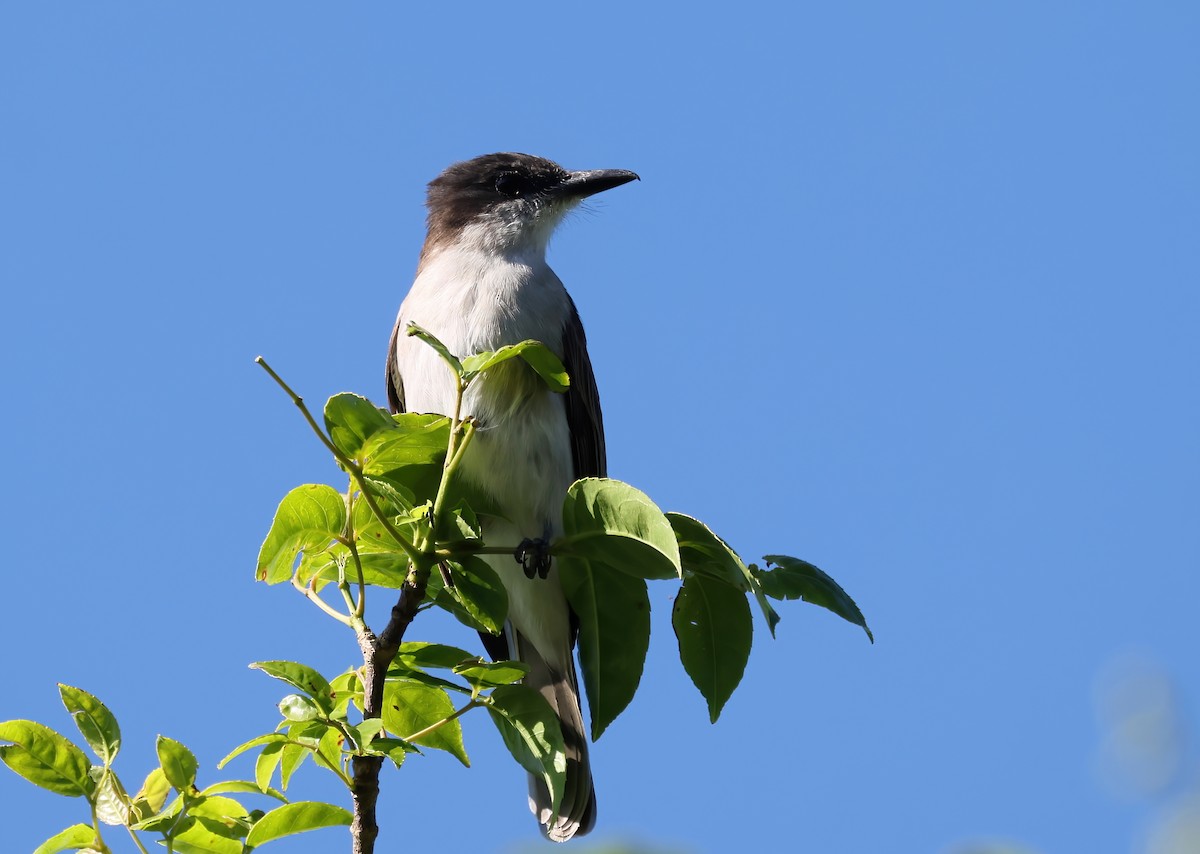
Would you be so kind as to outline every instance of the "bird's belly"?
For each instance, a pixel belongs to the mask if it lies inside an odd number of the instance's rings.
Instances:
[[[464,411],[476,419],[476,434],[463,459],[463,476],[490,495],[524,537],[547,537],[559,532],[563,497],[573,478],[570,437],[562,397],[537,386],[541,383],[535,379],[533,388],[524,390],[514,400],[512,385],[484,376],[481,386],[464,400]],[[525,366],[513,364],[513,368],[530,373]]]

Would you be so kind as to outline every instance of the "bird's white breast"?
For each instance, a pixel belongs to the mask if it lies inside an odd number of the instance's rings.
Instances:
[[[561,356],[563,328],[571,310],[566,290],[539,252],[500,254],[465,243],[441,249],[426,260],[400,310],[399,323],[415,322],[436,336],[459,358],[532,338],[541,341]],[[465,475],[491,491],[526,537],[541,537],[558,528],[563,496],[574,475],[563,397],[550,391],[522,361],[514,360],[474,381],[464,397],[462,414],[475,417],[478,433],[464,461]],[[455,390],[450,370],[427,344],[401,334],[396,350],[405,399],[408,411],[452,413]]]

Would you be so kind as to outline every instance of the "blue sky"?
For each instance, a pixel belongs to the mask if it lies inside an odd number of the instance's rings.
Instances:
[[[594,748],[602,840],[627,839],[678,851],[951,852],[968,840],[1006,838],[1043,852],[1127,850],[1154,818],[1147,800],[1118,800],[1095,772],[1104,733],[1095,706],[1097,678],[1114,659],[1136,653],[1170,676],[1193,734],[1200,720],[1195,624],[1200,592],[1200,249],[1200,12],[1188,3],[873,3],[686,7],[457,4],[452,11],[388,3],[7,3],[0,15],[0,205],[7,607],[0,625],[0,718],[30,717],[68,731],[53,683],[60,680],[100,694],[121,718],[127,744],[118,766],[132,785],[149,769],[158,731],[185,742],[202,758],[202,783],[229,747],[273,726],[281,685],[244,668],[249,661],[292,657],[336,673],[354,660],[352,639],[290,591],[253,584],[252,565],[278,499],[299,482],[341,482],[291,406],[251,361],[261,353],[313,404],[346,389],[384,400],[382,357],[423,236],[423,185],[450,162],[497,149],[536,152],[573,168],[633,168],[644,180],[603,195],[561,229],[550,256],[583,313],[605,410],[611,472],[673,509],[703,518],[748,558],[779,551],[812,560],[840,580],[868,615],[878,643],[823,611],[791,603],[774,642],[759,622],[747,677],[715,727],[675,658],[668,584],[651,588],[655,636],[640,696]],[[466,722],[471,771],[437,755],[384,779],[381,850],[468,850],[476,822],[507,852],[536,838],[519,772],[484,719]],[[12,851],[29,849],[83,812],[0,772],[0,821]],[[343,850],[340,830],[275,844],[294,853]],[[471,642],[448,620],[422,619],[411,637]],[[293,787],[296,797],[339,797],[311,772]],[[1197,779],[1195,749],[1182,755],[1184,781]]]

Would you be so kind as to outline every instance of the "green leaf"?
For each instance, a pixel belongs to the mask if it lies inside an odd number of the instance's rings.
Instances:
[[[259,786],[256,782],[242,780],[232,780],[219,782],[208,787],[201,791],[200,795],[209,796],[227,793],[256,794],[266,795],[286,803],[287,799],[278,791],[272,788]]]
[[[382,737],[374,739],[364,751],[366,755],[380,755],[385,756],[392,761],[395,767],[401,767],[408,753],[416,752],[416,748],[401,739]]]
[[[181,792],[188,791],[194,787],[198,766],[196,758],[188,748],[179,742],[159,734],[156,744],[157,755],[164,774],[172,787]]]
[[[235,799],[219,796],[206,796],[202,795],[189,805],[189,814],[198,817],[210,819],[223,825],[224,829],[213,828],[212,824],[206,823],[212,830],[235,839],[245,835],[245,826],[240,820],[246,818],[249,814],[246,808]]]
[[[411,737],[433,725],[450,717],[455,710],[448,694],[442,689],[406,679],[394,680],[390,679],[385,682],[382,716],[386,730],[406,741],[449,752],[465,766],[470,766],[462,738],[461,726],[457,719],[451,720],[419,738]]]
[[[41,844],[32,854],[57,854],[64,851],[99,847],[94,830],[90,825],[82,824],[77,824],[63,830]]]
[[[495,351],[478,353],[462,360],[464,383],[468,383],[476,377],[494,367],[515,357],[520,357],[540,376],[551,390],[558,393],[564,393],[569,387],[569,378],[561,361],[550,349],[540,342],[533,340],[526,340],[517,344],[504,346]]]
[[[476,656],[460,648],[442,644],[419,642],[404,642],[400,646],[395,660],[396,664],[409,668],[421,669],[426,668],[451,669],[464,662],[476,660]]]
[[[464,373],[463,365],[457,357],[435,336],[417,324],[410,321],[407,325],[405,332],[409,337],[417,337],[436,351],[458,377],[462,377]]]
[[[537,691],[524,685],[508,685],[495,688],[490,696],[489,713],[511,754],[525,770],[541,779],[551,795],[554,813],[558,810],[565,790],[567,765],[563,736],[558,718],[548,701]]]
[[[289,746],[285,736],[279,733],[280,739],[264,746],[255,762],[255,776],[256,784],[264,792],[270,788],[270,784],[276,770],[280,766],[284,749]],[[281,775],[281,786],[286,790],[286,780],[283,780]]]
[[[340,674],[330,681],[331,693],[334,703],[334,707],[331,717],[346,720],[349,705],[352,701],[361,711],[363,700],[363,687],[357,673],[353,669]]]
[[[831,577],[815,566],[807,562],[793,557],[778,555],[768,555],[763,558],[769,564],[776,564],[775,568],[764,570],[753,567],[752,571],[761,583],[766,595],[776,599],[790,600],[799,598],[829,610],[846,620],[863,628],[873,644],[873,636],[862,613],[851,597]]]
[[[192,819],[188,816],[180,816],[183,809],[183,796],[176,796],[165,808],[147,817],[138,820],[131,824],[132,829],[154,832],[168,833],[174,828],[181,831],[192,823]],[[139,807],[138,814],[140,815],[142,811]]]
[[[120,731],[115,717],[105,705],[94,696],[80,689],[59,683],[60,696],[64,705],[73,718],[79,730],[89,745],[104,765],[109,766],[119,751],[121,740]]]
[[[471,618],[493,635],[500,635],[507,617],[509,603],[507,592],[495,570],[479,557],[467,556],[457,561],[447,561],[455,587],[449,592],[464,609]]]
[[[424,602],[435,605],[454,616],[460,623],[477,632],[486,632],[491,633],[489,628],[485,626],[469,613],[452,591],[446,588],[439,572],[432,572],[429,577]]]
[[[242,854],[243,848],[241,841],[231,837],[221,823],[207,819],[197,817],[181,832],[171,835],[173,850],[182,854]]]
[[[486,662],[481,659],[472,662],[461,664],[454,668],[454,673],[461,676],[477,689],[483,689],[511,684],[520,681],[529,671],[529,666],[522,661],[508,661]]]
[[[332,711],[334,703],[332,690],[328,682],[318,671],[301,663],[275,660],[271,661],[256,662],[250,665],[250,669],[257,669],[298,689],[311,698],[324,713],[328,714]]]
[[[356,725],[347,725],[346,728],[354,742],[345,746],[347,751],[363,750],[380,734],[383,724],[382,720],[378,718],[369,718]]]
[[[260,550],[255,579],[273,584],[291,579],[296,556],[302,552],[306,554],[328,548],[332,541],[344,533],[346,518],[345,498],[330,486],[322,484],[307,484],[291,490],[279,505],[270,530]]]
[[[554,555],[561,557],[569,556],[589,561],[638,578],[664,579],[680,577],[681,571],[679,548],[670,521],[644,493],[620,481],[602,478],[586,478],[572,484],[563,505],[563,535],[552,543]]]
[[[247,846],[256,847],[276,839],[293,834],[331,826],[349,826],[352,821],[352,815],[342,807],[320,802],[297,802],[278,807],[268,812],[253,825],[246,839]]]
[[[392,417],[398,429],[378,432],[365,442],[360,452],[364,474],[392,485],[403,494],[414,495],[411,505],[435,498],[440,481],[449,438],[450,419],[436,414],[402,413]]]
[[[711,722],[715,723],[724,705],[742,678],[752,645],[752,622],[750,610],[744,592],[707,574],[692,574],[687,577],[676,600],[672,616],[672,623],[677,637],[681,660],[686,671],[707,702]]]
[[[389,414],[377,407],[364,397],[349,393],[340,393],[329,398],[324,409],[324,422],[330,438],[334,445],[348,457],[352,459],[357,457],[365,441],[380,431],[395,429],[395,424]]]
[[[134,823],[146,820],[163,809],[170,792],[170,786],[160,766],[149,773],[133,800],[132,805],[132,819]]]
[[[579,619],[579,656],[591,717],[591,734],[594,742],[631,701],[638,686],[649,645],[650,625],[649,602],[646,583],[643,579],[598,568],[586,560],[563,556],[558,559],[560,579],[569,602]]]
[[[667,513],[679,545],[682,565],[685,571],[703,574],[722,580],[742,590],[751,590],[754,594],[772,635],[780,618],[765,595],[759,582],[736,552],[699,520],[679,513]]]
[[[96,786],[89,773],[90,765],[83,751],[59,733],[41,724],[26,720],[0,721],[0,741],[12,743],[0,748],[0,759],[16,773],[38,786],[68,797],[90,797]]]
[[[259,736],[249,740],[237,746],[218,762],[217,766],[218,770],[222,769],[227,763],[239,755],[255,747],[278,742],[282,742],[286,740],[286,736],[276,732]]]
[[[345,567],[345,578],[352,584],[358,584],[358,572],[348,547],[338,542],[327,550],[312,554],[306,554],[296,572],[296,579],[299,584],[307,585],[315,574],[319,580],[313,584],[318,591],[328,583],[339,581],[339,564]],[[407,555],[400,551],[376,552],[360,549],[360,562],[364,584],[394,589],[402,587],[408,575],[409,563]]]

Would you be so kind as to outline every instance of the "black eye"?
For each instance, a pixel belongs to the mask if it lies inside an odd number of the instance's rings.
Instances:
[[[530,188],[529,181],[523,176],[514,172],[506,172],[497,176],[494,183],[496,191],[502,195],[515,198],[526,194]]]

